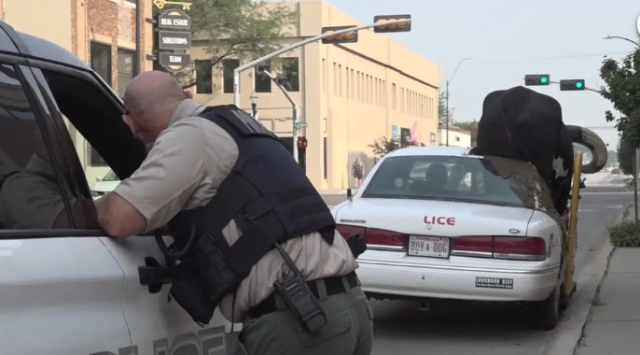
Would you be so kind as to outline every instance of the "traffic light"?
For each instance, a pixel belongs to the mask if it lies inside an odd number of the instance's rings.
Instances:
[[[583,79],[567,79],[563,80],[560,80],[560,90],[563,91],[580,91],[585,90],[585,80]]]
[[[297,142],[298,148],[306,148],[308,144],[306,137],[299,137]]]
[[[353,31],[330,36],[322,39],[322,44],[332,44],[349,43],[353,43],[358,42],[358,31]],[[350,28],[354,28],[358,26],[335,26],[331,27],[322,27],[322,34],[330,33]]]
[[[374,32],[377,33],[405,32],[411,32],[411,15],[406,14],[404,15],[382,15],[374,17],[374,24],[383,24],[385,23],[403,20],[408,20],[410,21],[399,23],[385,25],[374,27]]]
[[[546,74],[531,74],[529,75],[525,75],[525,86],[543,86],[550,85],[550,75]]]

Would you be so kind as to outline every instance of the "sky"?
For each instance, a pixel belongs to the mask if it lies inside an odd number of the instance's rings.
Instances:
[[[376,14],[412,14],[412,32],[389,35],[402,44],[439,65],[441,69],[441,85],[443,92],[446,80],[450,79],[450,104],[455,110],[452,116],[454,120],[467,121],[480,118],[483,98],[491,91],[524,85],[524,74],[550,74],[552,82],[562,79],[585,79],[588,88],[598,89],[604,84],[598,74],[605,54],[618,60],[633,50],[633,44],[620,40],[603,40],[608,35],[623,36],[634,40],[638,39],[637,19],[640,14],[640,2],[629,0],[543,0],[531,1],[483,0],[452,0],[437,2],[425,0],[326,0],[331,4],[362,22],[371,23]],[[611,103],[597,93],[588,91],[559,91],[559,85],[530,88],[554,97],[562,104],[564,123],[592,127],[614,151],[619,138],[613,123],[606,123],[603,112],[611,110],[617,115]],[[468,57],[474,58],[461,64],[455,76],[451,77],[460,60]]]

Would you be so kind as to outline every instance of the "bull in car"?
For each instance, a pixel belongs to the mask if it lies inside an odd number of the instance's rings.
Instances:
[[[562,216],[566,215],[570,196],[574,162],[574,152],[573,143],[581,144],[590,150],[593,158],[582,166],[582,172],[586,174],[596,173],[606,166],[607,152],[605,143],[592,131],[584,127],[563,124],[561,104],[554,98],[521,86],[503,90],[493,91],[486,96],[483,102],[482,115],[478,123],[477,144],[470,153],[474,155],[488,155],[527,161],[533,164],[542,178],[548,183],[556,211]]]

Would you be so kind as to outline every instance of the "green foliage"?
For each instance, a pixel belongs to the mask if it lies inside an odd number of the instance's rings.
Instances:
[[[618,164],[624,174],[633,174],[633,162],[635,155],[635,149],[630,141],[628,132],[624,132],[620,134],[620,138],[617,151]]]
[[[253,60],[275,51],[284,46],[283,38],[288,27],[297,24],[298,14],[284,4],[278,5],[263,1],[241,0],[192,0],[192,6],[188,13],[192,20],[192,40],[200,45],[204,45],[205,50],[214,67],[225,58],[233,58],[242,61]],[[183,74],[190,80],[193,80],[193,72]],[[196,86],[195,80],[184,87]]]
[[[619,132],[623,134],[630,144],[637,146],[640,141],[640,46],[619,62],[611,58],[605,58],[600,71],[600,76],[606,84],[601,89],[601,95],[608,100],[612,102],[615,109],[619,111],[623,116],[616,118],[611,111],[605,111],[605,118],[607,122],[617,121],[616,126]]]
[[[439,123],[446,124],[447,119],[446,108],[446,93],[444,92],[439,92],[438,97],[438,115]],[[449,125],[453,124],[453,117],[454,109],[450,107],[449,110]]]
[[[608,228],[611,243],[616,247],[640,247],[640,222],[637,222],[633,219],[629,218],[630,209],[626,209],[623,216],[622,222],[619,223]]]
[[[477,139],[478,125],[479,121],[475,120],[471,121],[465,122],[455,122],[455,126],[459,127],[463,129],[468,130],[471,132],[471,147],[475,147],[476,145]]]
[[[382,158],[383,157],[390,152],[394,150],[399,146],[398,142],[392,139],[387,139],[386,136],[383,136],[375,139],[373,143],[368,145],[371,149],[374,156],[378,158]]]

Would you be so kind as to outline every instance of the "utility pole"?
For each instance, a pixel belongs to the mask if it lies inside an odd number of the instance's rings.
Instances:
[[[137,0],[136,3],[135,15],[136,25],[136,32],[135,36],[136,46],[135,62],[136,64],[134,70],[135,72],[134,77],[142,72],[142,28],[143,24],[142,17],[142,10],[141,6],[142,2],[141,0]]]
[[[446,103],[446,131],[445,129],[446,135],[446,146],[449,146],[449,125],[450,121],[449,104],[449,85],[451,81],[452,81],[460,66],[464,61],[472,60],[474,58],[470,57],[466,57],[459,61],[453,73],[446,83],[446,95],[445,99]]]
[[[445,111],[446,109],[446,131],[445,129],[446,135],[446,146],[449,146],[449,124],[450,120],[449,107],[449,80],[447,80],[446,83],[446,97],[445,99],[446,105]]]

